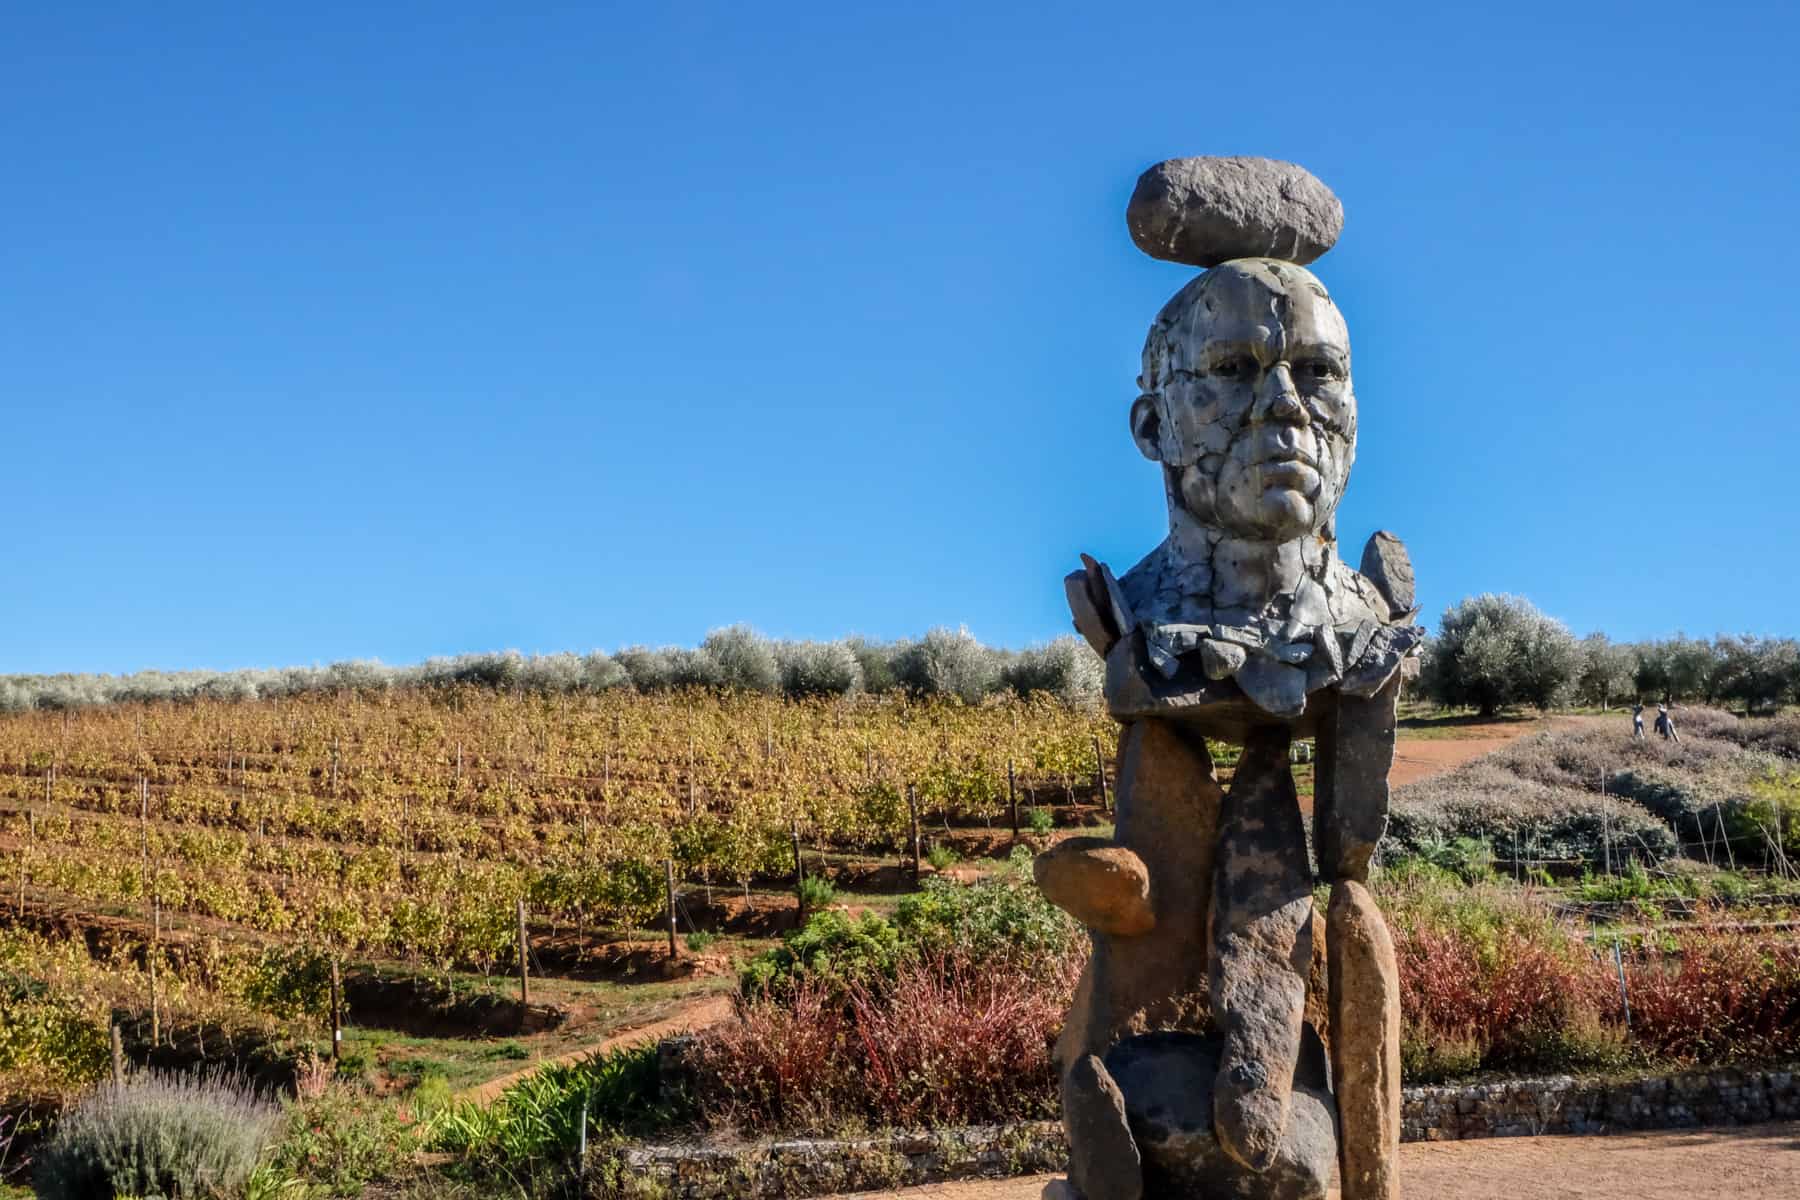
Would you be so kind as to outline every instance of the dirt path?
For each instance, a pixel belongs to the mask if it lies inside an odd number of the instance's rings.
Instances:
[[[458,1094],[455,1099],[485,1106],[493,1102],[508,1088],[547,1066],[573,1063],[589,1056],[702,1029],[723,1021],[731,1015],[731,997],[716,995],[696,1000],[668,1018],[609,1036],[605,1039],[568,1052],[539,1060],[522,1069],[489,1081]]]
[[[1543,1137],[1407,1144],[1401,1148],[1402,1186],[1408,1195],[1466,1200],[1691,1200],[1698,1197],[1800,1197],[1800,1121],[1731,1129],[1625,1134],[1603,1137]],[[1024,1179],[933,1185],[899,1191],[860,1194],[865,1197],[928,1197],[937,1200],[1036,1200],[1052,1175]]]
[[[1390,786],[1395,787],[1436,776],[1481,756],[1500,750],[1527,733],[1536,731],[1533,727],[1519,726],[1516,732],[1510,730],[1501,736],[1424,739],[1409,739],[1402,735],[1396,739],[1394,763],[1389,776]]]
[[[1457,727],[1453,733],[1446,731],[1428,737],[1410,736],[1403,725],[1396,738],[1395,759],[1389,777],[1390,786],[1396,787],[1436,776],[1477,758],[1504,748],[1520,738],[1549,729],[1592,727],[1597,724],[1616,725],[1625,733],[1629,733],[1629,718],[1584,715],[1562,715],[1536,720],[1499,720]]]

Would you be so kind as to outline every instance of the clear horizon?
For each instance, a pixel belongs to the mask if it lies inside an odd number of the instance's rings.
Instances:
[[[1,58],[15,185],[0,202],[10,244],[0,391],[8,395],[16,521],[0,618],[0,674],[244,668],[695,643],[740,621],[771,637],[915,637],[943,625],[1013,648],[1068,632],[1060,581],[1084,550],[1124,570],[1163,537],[1162,485],[1125,430],[1147,324],[1193,272],[1140,255],[1124,231],[1124,202],[1143,167],[1185,153],[1256,153],[1305,164],[1345,201],[1344,238],[1314,266],[1349,320],[1362,434],[1338,528],[1346,560],[1380,527],[1410,546],[1426,621],[1470,593],[1519,593],[1581,635],[1800,634],[1793,456],[1800,420],[1782,350],[1799,322],[1796,133],[1800,78],[1785,57],[1800,18],[1776,4],[1294,12],[1278,27],[1260,10],[1107,15],[1070,6],[918,6],[899,13],[802,4],[773,15],[701,6],[496,14],[465,4],[364,8],[328,3],[289,13],[200,5],[140,12],[21,11]]]

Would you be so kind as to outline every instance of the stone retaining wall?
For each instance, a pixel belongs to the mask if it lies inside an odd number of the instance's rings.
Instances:
[[[1616,1081],[1581,1080],[1565,1076],[1460,1086],[1406,1088],[1402,1108],[1402,1140],[1411,1141],[1550,1134],[1589,1134],[1695,1126],[1741,1124],[1800,1118],[1800,1075],[1789,1069],[1759,1070],[1732,1069]]]
[[[1043,1121],[1001,1126],[979,1126],[851,1139],[791,1140],[730,1146],[633,1146],[589,1157],[587,1196],[615,1200],[666,1197],[688,1200],[778,1200],[981,1177],[1000,1178],[1062,1170],[1067,1164],[1067,1145],[1059,1122]]]
[[[595,1153],[589,1161],[587,1194],[595,1200],[660,1197],[682,1200],[776,1200],[979,1177],[1001,1177],[1063,1170],[1068,1157],[1061,1124],[1044,1121],[836,1140],[792,1140],[728,1146],[689,1145],[635,1146]],[[1404,1093],[1402,1135],[1407,1142],[1550,1134],[1589,1134],[1800,1119],[1800,1071],[1731,1069],[1611,1081],[1553,1077],[1459,1086],[1408,1088]]]

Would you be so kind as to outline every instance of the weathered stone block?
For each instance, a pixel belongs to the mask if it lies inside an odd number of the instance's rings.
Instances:
[[[1156,925],[1151,905],[1149,873],[1142,859],[1131,850],[1107,839],[1084,837],[1065,840],[1036,858],[1033,877],[1045,897],[1090,929],[1118,937],[1134,937],[1148,932]]]
[[[1128,1039],[1107,1054],[1107,1066],[1119,1083],[1133,1134],[1144,1160],[1144,1200],[1325,1200],[1336,1153],[1335,1108],[1327,1087],[1324,1053],[1316,1037],[1310,1037],[1287,1084],[1292,1097],[1291,1112],[1276,1152],[1261,1172],[1250,1169],[1225,1150],[1215,1132],[1215,1087],[1222,1074],[1222,1038],[1159,1032]]]
[[[1400,1137],[1401,1086],[1399,1044],[1401,1018],[1398,969],[1392,939],[1378,906],[1363,885],[1346,879],[1334,885],[1327,913],[1328,969],[1330,975],[1333,1073],[1340,1113],[1340,1164],[1342,1200],[1396,1200],[1399,1194],[1397,1155]]]
[[[1335,194],[1312,174],[1296,164],[1256,157],[1198,157],[1168,160],[1149,168],[1139,179],[1126,213],[1134,243],[1152,257],[1205,268],[1236,258],[1273,257],[1300,264],[1311,262],[1332,247],[1342,230],[1343,208]]]

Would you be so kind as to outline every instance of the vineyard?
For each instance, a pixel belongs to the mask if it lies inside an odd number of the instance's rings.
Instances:
[[[748,890],[755,882],[791,878],[801,845],[817,853],[906,854],[920,824],[1005,824],[1020,803],[1059,801],[1089,787],[1114,734],[1110,721],[1046,698],[997,699],[975,706],[894,696],[802,700],[720,691],[535,694],[459,688],[319,693],[275,700],[144,704],[15,715],[0,721],[0,850],[5,889],[20,912],[39,904],[204,928],[214,935],[487,971],[516,949],[519,902],[534,922],[593,930],[641,927],[666,908],[666,871],[687,882]]]

